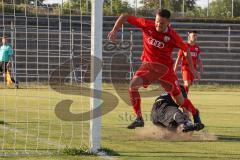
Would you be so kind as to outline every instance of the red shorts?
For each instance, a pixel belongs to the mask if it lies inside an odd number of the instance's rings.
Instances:
[[[194,75],[190,72],[192,71],[186,70],[182,70],[182,75],[183,81],[190,81],[192,83],[194,80]]]
[[[155,81],[160,81],[161,86],[165,89],[165,91],[169,93],[173,96],[176,96],[180,94],[181,93],[180,88],[178,83],[178,79],[174,71],[172,65],[171,67],[167,67],[166,65],[154,63],[148,63],[144,62],[136,72],[133,78],[136,77],[141,77],[143,82],[142,83],[143,86],[146,87]]]

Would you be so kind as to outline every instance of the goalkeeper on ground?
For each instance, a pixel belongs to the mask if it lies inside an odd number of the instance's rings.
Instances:
[[[199,126],[195,124],[193,124],[189,118],[188,114],[186,114],[180,110],[178,105],[176,104],[168,93],[163,93],[156,99],[151,112],[151,116],[153,124],[159,126],[166,128],[172,131],[174,131],[179,127],[183,132],[187,132],[196,130],[197,131],[198,131],[205,127],[203,126],[202,125],[199,129]],[[183,96],[186,98],[187,96],[183,86],[180,86],[182,91]]]
[[[13,50],[11,46],[11,45],[8,44],[8,41],[7,36],[3,36],[2,39],[2,46],[0,48],[0,72],[2,72],[4,77],[5,77],[6,80],[8,85],[13,84],[11,83],[15,83],[15,84],[18,89],[18,81],[14,81],[16,80],[12,77],[11,78],[11,74],[9,69],[12,63],[11,58],[13,55]]]

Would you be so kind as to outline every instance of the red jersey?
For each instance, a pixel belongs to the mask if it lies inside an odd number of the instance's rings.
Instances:
[[[195,44],[196,45],[193,45],[187,44],[191,55],[194,67],[196,70],[198,61],[199,60],[200,50],[199,46]],[[182,70],[190,70],[188,64],[186,57],[184,55],[182,50],[179,50],[178,55],[181,58],[182,62]]]
[[[144,62],[151,62],[160,63],[168,66],[172,66],[173,64],[172,52],[174,48],[179,48],[185,51],[188,49],[187,45],[183,42],[182,38],[178,35],[174,29],[170,27],[167,27],[166,31],[162,33],[156,31],[155,27],[155,23],[153,20],[149,20],[142,18],[138,18],[134,16],[129,16],[127,20],[129,23],[141,29],[143,33],[143,50],[142,54],[141,59]]]

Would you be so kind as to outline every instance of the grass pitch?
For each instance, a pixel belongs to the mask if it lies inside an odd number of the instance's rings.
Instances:
[[[159,139],[139,137],[138,133],[145,129],[128,130],[126,127],[134,118],[132,108],[120,98],[125,94],[127,98],[127,92],[124,88],[116,91],[111,85],[104,84],[103,89],[107,92],[119,98],[118,104],[116,108],[102,117],[102,146],[116,151],[119,155],[110,158],[117,159],[125,159],[148,160],[152,159],[171,160],[193,160],[197,159],[201,160],[214,159],[219,160],[240,159],[240,122],[240,105],[239,103],[240,91],[239,87],[227,86],[197,86],[192,88],[190,92],[190,98],[195,105],[200,109],[203,122],[205,123],[206,127],[203,131],[194,133],[193,136],[200,138],[194,140],[182,139]],[[1,89],[0,108],[0,150],[2,155],[6,154],[10,157],[2,157],[2,159],[57,159],[67,159],[71,160],[80,159],[107,159],[106,157],[92,156],[71,156],[61,155],[61,150],[67,147],[77,148],[88,145],[89,131],[89,121],[79,122],[81,121],[63,121],[58,118],[55,113],[56,104],[60,101],[66,99],[72,99],[73,103],[70,109],[72,113],[81,113],[89,110],[89,97],[84,97],[77,94],[73,95],[58,93],[50,89],[46,87],[27,89]],[[146,125],[146,130],[152,127],[150,119],[150,111],[154,100],[160,91],[155,90],[151,91],[153,96],[146,96],[142,100],[142,108]],[[105,94],[103,99],[113,104],[116,102]],[[203,138],[207,135],[210,135],[216,138]],[[145,94],[143,89],[141,95]],[[11,156],[16,154],[20,156]]]

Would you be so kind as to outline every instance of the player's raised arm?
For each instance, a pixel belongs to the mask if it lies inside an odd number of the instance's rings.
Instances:
[[[149,26],[149,25],[153,25],[154,27],[154,21],[150,20],[146,20],[145,18],[141,18],[129,15],[128,13],[125,13],[121,14],[119,18],[117,20],[113,28],[109,33],[108,35],[108,39],[111,41],[115,41],[117,34],[117,33],[120,28],[126,21],[130,24],[138,28],[142,29]]]
[[[108,39],[111,41],[115,41],[117,34],[118,31],[122,25],[126,22],[129,15],[126,13],[122,13],[124,14],[121,14],[115,23],[115,24],[113,28],[109,33],[108,35]]]

